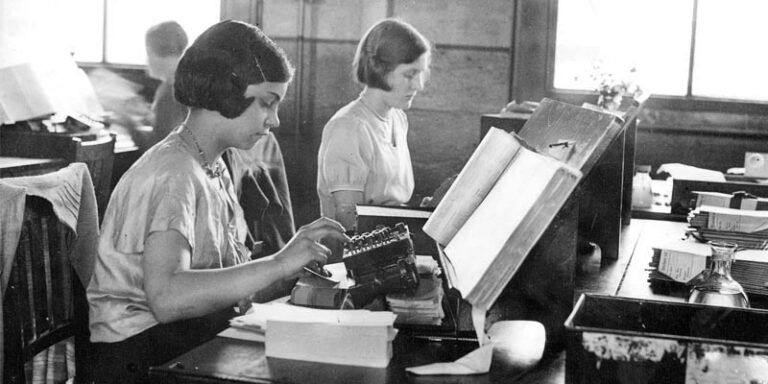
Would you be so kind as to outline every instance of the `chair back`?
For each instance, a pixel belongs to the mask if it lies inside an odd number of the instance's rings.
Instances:
[[[67,163],[82,162],[86,164],[90,172],[95,192],[100,222],[111,194],[111,183],[114,160],[114,149],[117,135],[111,131],[109,135],[90,140],[83,140],[78,137],[57,133],[5,130],[0,130],[0,155],[5,156],[35,158],[63,158]]]
[[[93,140],[80,142],[76,155],[73,162],[82,162],[86,164],[89,170],[93,183],[97,204],[100,223],[106,209],[111,193],[111,183],[114,160],[114,149],[116,138],[116,133],[111,133],[107,136]]]
[[[88,324],[88,307],[84,287],[75,273],[69,260],[69,248],[76,236],[56,218],[50,203],[42,198],[27,195],[21,235],[11,270],[8,286],[3,299],[4,347],[4,383],[26,383],[25,363],[31,362],[34,356],[63,340],[74,337],[75,351],[75,369],[77,382],[87,382],[89,375],[90,348]]]

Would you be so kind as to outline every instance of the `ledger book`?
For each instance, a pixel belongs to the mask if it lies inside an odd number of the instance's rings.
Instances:
[[[529,149],[517,135],[492,127],[474,152],[424,226],[424,231],[441,246],[441,257],[448,283],[476,308],[489,309],[570,196],[582,176],[581,172],[563,162]]]

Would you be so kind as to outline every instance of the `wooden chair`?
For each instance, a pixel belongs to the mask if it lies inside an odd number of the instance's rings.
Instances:
[[[0,130],[0,155],[5,156],[37,158],[61,158],[69,162],[82,162],[87,164],[91,175],[97,202],[100,221],[103,216],[111,194],[111,183],[114,160],[114,148],[117,135],[111,131],[109,135],[90,140],[84,140],[78,137],[64,134],[8,130]]]
[[[90,350],[88,324],[88,307],[84,288],[71,266],[68,251],[74,237],[73,232],[59,222],[49,202],[41,198],[27,195],[21,235],[11,270],[10,278],[3,302],[4,338],[4,383],[26,383],[25,363],[29,362],[40,352],[70,337],[74,337],[76,382],[87,382],[89,377]]]

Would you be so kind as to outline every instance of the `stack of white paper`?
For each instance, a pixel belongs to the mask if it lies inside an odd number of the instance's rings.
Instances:
[[[265,351],[267,356],[280,358],[302,360],[336,364],[376,367],[387,367],[392,355],[392,341],[397,333],[393,326],[396,316],[392,312],[384,311],[352,310],[326,310],[301,307],[283,303],[254,304],[248,314],[232,319],[231,326],[265,333]]]

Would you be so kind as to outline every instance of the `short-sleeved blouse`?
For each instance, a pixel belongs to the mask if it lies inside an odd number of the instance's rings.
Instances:
[[[218,177],[209,177],[196,159],[197,150],[184,140],[179,131],[175,131],[143,155],[125,174],[115,188],[103,219],[94,274],[87,288],[89,307],[91,342],[118,342],[158,324],[149,307],[143,283],[144,276],[142,264],[145,241],[152,232],[174,230],[183,236],[191,246],[191,269],[207,269],[222,268],[238,264],[247,257],[241,246],[245,238],[245,223],[227,172]]]
[[[332,193],[345,190],[362,192],[364,204],[387,205],[402,205],[410,200],[414,187],[413,170],[407,140],[408,122],[405,112],[400,109],[392,109],[385,120],[376,114],[359,98],[337,111],[324,128],[318,158],[317,192],[319,197],[322,216],[334,217],[336,209]]]

